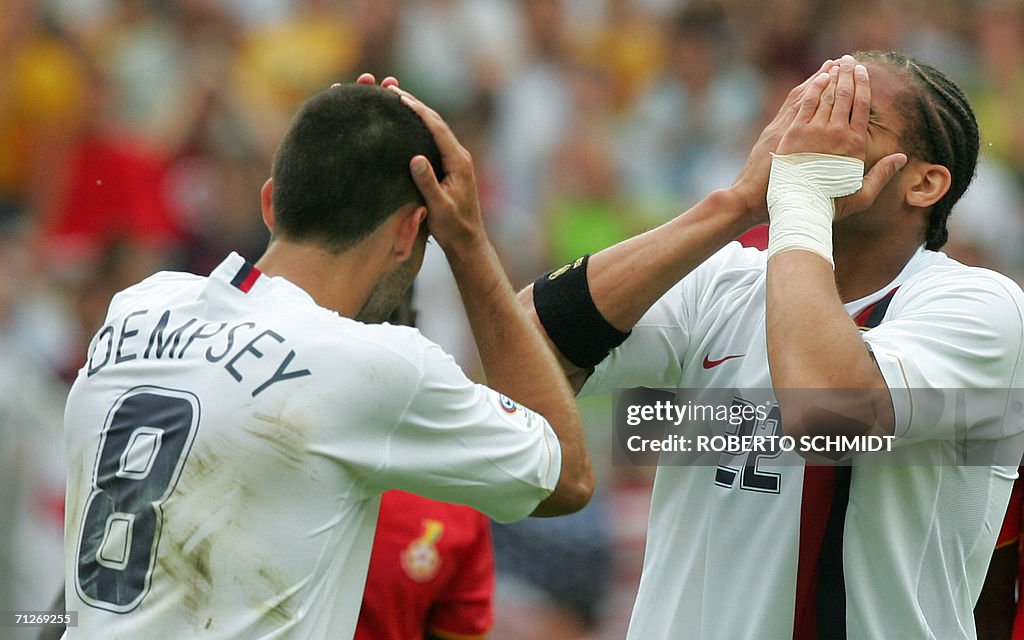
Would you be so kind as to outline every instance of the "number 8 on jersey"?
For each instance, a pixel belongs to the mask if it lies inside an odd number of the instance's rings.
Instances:
[[[199,419],[199,405],[197,397],[189,392],[151,387],[136,387],[123,394],[114,404],[104,426],[94,471],[92,491],[87,502],[78,547],[75,584],[81,599],[91,606],[119,613],[128,612],[138,606],[148,591],[159,541],[162,522],[162,505],[173,491],[195,436]]]

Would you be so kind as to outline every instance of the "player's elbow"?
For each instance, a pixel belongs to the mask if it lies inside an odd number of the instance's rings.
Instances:
[[[595,491],[595,482],[592,472],[589,468],[582,472],[575,475],[571,478],[560,478],[558,485],[549,497],[540,503],[537,508],[531,515],[535,517],[550,517],[570,514],[579,511],[589,503]]]
[[[838,389],[810,388],[801,389],[777,390],[776,394],[778,399],[783,431],[787,435],[799,441],[804,438],[843,436],[852,437],[883,434],[888,436],[893,430],[893,416],[891,399],[887,388],[855,388]]]
[[[584,369],[571,363],[554,343],[540,319],[533,301],[533,285],[530,284],[518,293],[518,301],[532,324],[538,329],[543,340],[548,349],[553,353],[566,376],[574,393],[578,393],[592,372],[592,369]]]
[[[589,468],[577,477],[568,487],[565,493],[564,502],[565,514],[577,512],[586,506],[592,498],[595,490],[595,481],[592,472]]]

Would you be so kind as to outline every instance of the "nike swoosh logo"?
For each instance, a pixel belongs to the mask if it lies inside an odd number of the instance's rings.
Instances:
[[[703,369],[710,369],[715,367],[731,359],[743,357],[746,354],[739,354],[737,355],[733,355],[727,356],[717,360],[710,360],[708,356],[705,356],[703,363]]]

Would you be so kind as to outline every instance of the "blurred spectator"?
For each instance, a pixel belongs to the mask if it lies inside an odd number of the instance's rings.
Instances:
[[[399,20],[403,14],[404,0],[349,0],[348,5],[348,16],[361,40],[361,45],[357,59],[353,65],[355,71],[373,73],[379,80],[397,73],[398,65],[396,52],[399,34]]]
[[[236,34],[229,15],[201,4],[181,1],[162,4],[157,8],[140,0],[117,0],[109,22],[98,35],[84,36],[92,43],[91,50],[97,66],[109,85],[109,117],[122,129],[165,151],[178,145],[182,127],[192,118],[209,86],[223,83],[229,70]]]
[[[237,58],[238,99],[246,108],[239,115],[253,120],[252,132],[257,136],[265,157],[269,158],[287,127],[294,109],[303,98],[353,74],[352,66],[359,52],[358,34],[344,13],[339,11],[332,0],[307,0],[299,5],[286,21],[266,24],[244,33]]]
[[[609,529],[606,496],[599,491],[586,508],[574,514],[557,518],[535,518],[508,525],[492,525],[492,531],[497,569],[495,624],[492,640],[579,640],[590,637],[598,630],[612,578],[612,549]]]
[[[547,194],[544,199],[544,241],[547,251],[542,257],[542,265],[560,265],[574,260],[585,253],[592,253],[626,238],[642,230],[623,198],[619,173],[615,164],[614,79],[607,70],[588,57],[578,61],[571,70],[567,78],[571,90],[573,118],[566,126],[566,134],[561,143],[552,151],[550,178]]]
[[[633,115],[626,123],[621,142],[623,171],[630,194],[641,202],[651,202],[658,221],[666,219],[691,203],[708,189],[729,184],[744,161],[750,130],[760,123],[763,83],[756,70],[729,55],[731,50],[724,14],[716,4],[699,4],[681,12],[670,24],[668,57],[665,67],[653,85],[639,96]]]
[[[818,16],[825,6],[836,6],[819,0],[773,0],[768,11],[763,0],[734,0],[723,4],[728,15],[729,27],[733,31],[740,57],[745,63],[756,67],[761,75],[773,79],[777,79],[788,88],[794,86],[820,66],[822,57],[835,56],[832,52],[816,51],[819,41],[816,37],[823,27]],[[784,93],[777,102],[766,98],[766,103],[774,106],[781,103]]]
[[[605,0],[600,22],[584,27],[577,27],[575,39],[587,60],[599,65],[609,77],[606,100],[612,110],[618,111],[628,108],[636,98],[637,94],[649,84],[657,72],[665,54],[665,31],[657,22],[658,15],[642,0]],[[587,2],[584,8],[590,14],[594,14],[594,2]]]
[[[49,368],[20,339],[16,319],[32,289],[33,280],[17,212],[4,206],[0,208],[0,385],[5,391],[0,397],[0,573],[4,578],[0,587],[0,611],[45,609],[53,597],[54,585],[59,583],[63,574],[63,543],[64,463],[61,432],[63,389],[54,379]],[[13,640],[34,638],[37,630],[4,628],[2,637]]]
[[[1012,171],[1019,182],[1024,186],[1024,121],[1021,117],[1021,106],[1024,102],[1024,3],[1014,0],[986,0],[979,3],[975,19],[976,29],[971,43],[976,47],[978,66],[966,86],[976,110],[982,137],[983,148]]]
[[[942,251],[962,262],[993,269],[1019,279],[1024,273],[1024,191],[1011,172],[991,154],[983,153],[980,158],[976,177],[948,220],[949,241]]]
[[[395,70],[404,87],[425,100],[443,114],[453,114],[471,108],[478,100],[488,101],[494,90],[522,58],[522,36],[514,3],[503,0],[421,0],[406,4],[400,18],[396,50]]]
[[[67,138],[77,125],[86,102],[85,71],[81,58],[70,44],[45,17],[36,0],[9,0],[0,14],[0,64],[4,70],[0,77],[0,197],[28,206],[33,192],[44,182]]]
[[[49,168],[48,179],[30,201],[39,203],[35,213],[39,222],[44,251],[44,263],[58,272],[72,272],[99,256],[109,243],[128,240],[146,245],[153,253],[165,255],[173,250],[180,233],[164,191],[166,157],[157,150],[121,127],[119,122],[110,118],[109,105],[111,87],[104,76],[87,64],[88,106],[75,129],[67,132],[61,150]]]
[[[571,63],[563,0],[524,0],[523,5],[528,60],[498,88],[495,105],[495,117],[488,160],[495,169],[498,193],[498,216],[493,223],[496,244],[504,251],[504,261],[514,285],[525,285],[540,269],[543,244],[541,218],[543,198],[549,186],[552,155],[564,138],[573,117],[571,85]]]

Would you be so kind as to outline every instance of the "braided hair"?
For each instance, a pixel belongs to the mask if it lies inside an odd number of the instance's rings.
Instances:
[[[897,52],[870,51],[853,54],[859,62],[874,61],[884,64],[902,73],[912,81],[912,87],[904,97],[908,102],[900,112],[908,114],[907,125],[901,136],[901,144],[908,155],[928,162],[945,166],[951,172],[952,182],[946,194],[934,204],[928,218],[925,235],[927,249],[937,250],[945,244],[948,238],[946,223],[953,206],[963,195],[975,174],[979,152],[980,138],[977,121],[967,98],[961,89],[942,72],[929,65]]]

